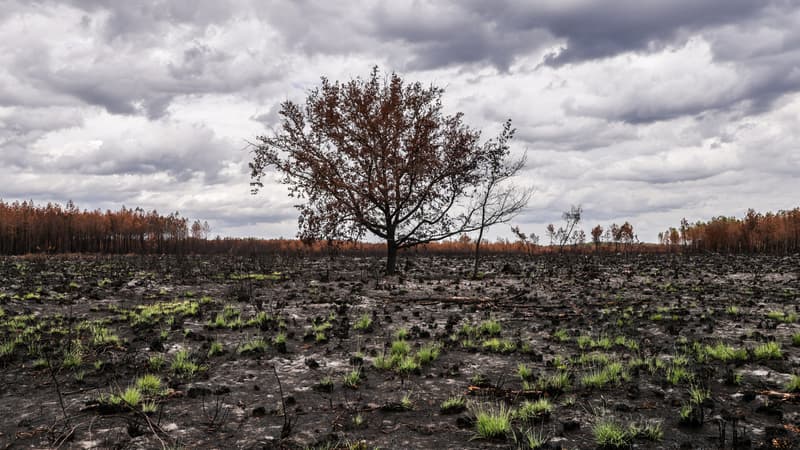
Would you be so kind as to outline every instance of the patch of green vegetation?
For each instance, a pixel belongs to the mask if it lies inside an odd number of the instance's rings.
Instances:
[[[731,305],[726,308],[726,313],[730,315],[738,316],[741,313],[740,308],[735,305]]]
[[[627,381],[630,377],[624,365],[620,362],[609,362],[606,366],[599,370],[595,370],[585,375],[581,379],[581,383],[585,386],[596,388],[604,387],[609,384],[617,384],[623,381]]]
[[[414,406],[413,400],[411,398],[409,394],[405,394],[401,399],[399,403],[399,405],[402,409],[407,410],[412,410]]]
[[[388,370],[392,369],[395,363],[395,358],[389,357],[385,355],[379,355],[373,359],[373,365],[376,369],[383,370]]]
[[[132,407],[139,405],[142,399],[142,392],[138,388],[134,387],[129,387],[119,395],[120,400],[129,406]]]
[[[609,420],[602,420],[595,424],[592,430],[595,442],[599,448],[613,448],[619,449],[629,447],[632,442],[632,436],[619,423]]]
[[[466,407],[466,400],[461,396],[452,396],[443,401],[440,405],[440,411],[444,414],[448,414],[457,413],[463,411]]]
[[[417,352],[416,357],[418,362],[423,365],[428,364],[435,360],[439,357],[441,349],[440,346],[434,343],[432,343],[421,347]]]
[[[407,341],[403,340],[396,340],[392,342],[390,349],[390,354],[393,356],[403,356],[407,355],[410,351],[410,346]]]
[[[371,331],[373,322],[371,316],[366,313],[360,316],[358,320],[354,323],[353,328],[356,330],[367,332],[366,331]]]
[[[208,358],[213,357],[224,353],[224,347],[222,343],[217,341],[213,341],[210,345],[208,352]]]
[[[274,281],[278,281],[283,278],[283,274],[277,271],[270,274],[253,273],[241,274],[231,274],[231,280],[240,281],[244,280],[263,281],[267,280]]]
[[[231,305],[225,305],[223,310],[217,313],[213,321],[209,321],[207,324],[208,327],[213,329],[218,328],[237,329],[242,328],[245,324],[241,317],[241,311]]]
[[[667,367],[666,372],[666,379],[669,383],[673,385],[677,385],[684,381],[689,381],[693,379],[693,375],[686,367],[679,365],[674,364]]]
[[[239,346],[237,350],[238,354],[256,354],[265,353],[267,348],[267,343],[264,338],[259,336],[260,337],[255,337],[244,343]]]
[[[160,321],[165,318],[174,321],[175,316],[191,317],[199,315],[199,305],[197,301],[183,300],[176,300],[172,301],[157,302],[150,305],[139,305],[132,310],[123,312],[124,317],[130,322],[131,326],[143,325],[152,325]]]
[[[646,439],[652,442],[659,442],[663,440],[663,434],[662,422],[649,420],[642,423],[633,423],[628,426],[628,434],[634,438],[641,438]]]
[[[64,352],[64,356],[62,362],[62,367],[66,369],[74,368],[78,367],[82,364],[83,360],[83,350],[81,344],[79,340],[74,341],[70,349]]]
[[[768,312],[767,315],[768,318],[779,322],[786,323],[794,323],[798,320],[798,316],[795,312],[786,313],[783,311],[774,310]]]
[[[187,378],[193,378],[200,370],[200,366],[191,359],[189,351],[184,349],[176,353],[171,366],[171,370],[175,375]]]
[[[521,432],[518,437],[517,434],[513,434],[517,448],[521,448],[533,450],[537,450],[545,447],[551,438],[541,430],[528,429]]]
[[[266,325],[270,323],[273,319],[271,315],[264,311],[260,311],[254,316],[247,320],[246,325],[249,326],[253,326],[258,327],[263,329]]]
[[[795,346],[800,346],[800,333],[797,333],[792,335],[792,344]]]
[[[403,327],[401,327],[395,331],[395,338],[398,340],[402,340],[400,341],[407,339],[409,335],[409,332],[407,328]]]
[[[782,358],[782,352],[780,344],[774,341],[771,341],[760,345],[754,348],[753,351],[754,356],[758,359],[778,359]]]
[[[135,380],[135,387],[145,394],[153,395],[157,395],[160,393],[162,384],[161,383],[161,379],[157,375],[149,374],[145,374]]]
[[[502,330],[502,326],[498,321],[493,319],[489,319],[481,323],[478,328],[478,332],[483,335],[496,336],[500,334]]]
[[[527,365],[523,363],[519,363],[517,367],[517,374],[522,381],[527,381],[533,378],[533,373],[531,369]]]
[[[695,349],[699,360],[704,360],[703,356],[707,355],[708,357],[725,362],[737,360],[742,361],[747,360],[748,357],[746,349],[736,349],[733,347],[720,342],[713,346],[707,345],[701,349]]]
[[[571,385],[569,373],[565,371],[559,371],[554,374],[539,379],[537,386],[541,389],[550,392],[562,392],[567,390]]]
[[[689,390],[690,402],[697,405],[701,404],[710,397],[710,391],[696,386],[691,386]]]
[[[485,350],[496,353],[510,353],[516,350],[516,345],[512,342],[508,340],[495,337],[485,340],[481,343],[481,347]]]
[[[511,409],[502,404],[474,403],[470,403],[469,407],[470,411],[475,417],[476,437],[484,439],[505,438],[511,431],[511,423],[513,412]]]
[[[343,385],[348,388],[357,389],[360,384],[362,375],[360,368],[355,368],[346,374],[343,378]]]
[[[155,355],[151,355],[148,360],[148,365],[151,370],[155,371],[159,371],[165,364],[165,360],[163,356],[159,354]]]
[[[148,401],[144,401],[141,403],[141,407],[142,413],[147,414],[151,414],[156,412],[157,410],[157,402],[154,400],[150,400]]]
[[[412,357],[408,356],[404,356],[397,361],[395,365],[395,370],[401,374],[406,375],[417,372],[420,368],[420,364]]]
[[[593,352],[591,353],[585,353],[580,355],[575,361],[578,364],[585,366],[605,366],[609,364],[612,358],[607,354],[598,352]]]
[[[11,340],[0,343],[0,359],[12,355],[16,347],[16,342]]]
[[[95,347],[99,347],[107,345],[121,346],[121,339],[106,327],[98,324],[93,324],[90,328],[92,345]]]
[[[546,398],[541,398],[533,402],[525,401],[519,406],[514,415],[517,418],[521,420],[537,420],[542,418],[551,414],[553,407],[552,403]]]
[[[785,388],[787,392],[800,392],[800,375],[792,375],[790,381],[786,384]]]
[[[614,341],[614,344],[618,346],[622,346],[630,350],[634,351],[639,349],[639,344],[636,340],[622,336],[617,336]]]
[[[567,342],[571,339],[568,333],[565,329],[557,329],[552,335],[553,339],[557,341],[558,342]]]

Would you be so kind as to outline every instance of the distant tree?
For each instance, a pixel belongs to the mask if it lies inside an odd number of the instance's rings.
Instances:
[[[600,246],[603,233],[603,229],[601,225],[597,224],[594,228],[592,228],[591,232],[592,240],[595,246],[595,250],[598,251]]]
[[[554,224],[549,224],[546,229],[551,245],[557,243],[559,247],[559,252],[563,252],[564,246],[569,242],[577,243],[581,239],[578,232],[575,228],[581,220],[582,212],[582,207],[573,205],[570,210],[563,213],[562,218],[564,225],[559,227],[556,231]],[[585,242],[585,233],[582,239]]]
[[[532,194],[532,189],[504,183],[518,174],[525,165],[526,160],[524,156],[517,160],[509,161],[510,151],[508,143],[513,137],[515,131],[511,126],[511,122],[507,120],[499,137],[486,143],[485,148],[488,157],[487,162],[482,168],[481,178],[483,182],[476,190],[470,209],[475,211],[478,229],[478,235],[475,241],[474,254],[474,264],[472,277],[476,278],[478,274],[480,255],[480,249],[485,231],[490,227],[499,223],[506,223],[516,216],[527,204]]]
[[[534,249],[539,243],[539,238],[536,234],[532,233],[528,235],[520,230],[519,226],[513,227],[512,225],[511,229],[512,233],[517,237],[519,242],[522,246],[525,252],[528,256],[532,255]]]
[[[289,186],[291,195],[300,198],[299,237],[306,239],[359,239],[368,232],[386,241],[387,252],[386,273],[395,273],[398,250],[443,239],[482,228],[475,209],[464,206],[468,196],[486,181],[486,168],[502,162],[492,159],[505,156],[491,145],[479,145],[480,132],[462,123],[463,114],[445,115],[442,110],[442,89],[434,86],[426,87],[418,82],[407,84],[395,73],[383,78],[376,66],[367,79],[358,78],[342,84],[323,78],[321,86],[310,91],[304,106],[288,101],[282,103],[279,113],[282,118],[281,128],[270,136],[259,136],[252,146],[253,160],[250,164],[254,193],[261,187],[266,169],[272,168],[282,175],[281,181]]]

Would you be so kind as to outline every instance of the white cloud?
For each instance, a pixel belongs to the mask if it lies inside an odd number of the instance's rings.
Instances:
[[[529,165],[519,182],[537,187],[529,208],[518,220],[525,230],[539,232],[572,204],[585,205],[585,226],[632,221],[641,239],[654,240],[658,232],[686,217],[692,221],[720,214],[737,216],[750,208],[773,210],[796,207],[800,164],[800,93],[800,9],[791,2],[769,1],[672,2],[622,1],[600,7],[597,2],[403,2],[397,3],[353,2],[151,1],[133,7],[123,2],[39,0],[7,2],[0,15],[0,198],[64,202],[69,199],[86,208],[144,207],[209,220],[217,235],[292,236],[296,226],[296,212],[285,188],[271,176],[259,196],[250,196],[247,141],[277,125],[278,104],[287,99],[301,102],[322,75],[337,81],[367,75],[372,65],[399,72],[408,79],[445,86],[445,110],[465,112],[466,121],[491,137],[507,117],[519,129],[513,149],[516,155],[528,150]],[[509,236],[507,229],[492,233]]]

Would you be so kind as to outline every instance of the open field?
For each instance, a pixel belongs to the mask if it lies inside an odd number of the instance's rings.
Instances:
[[[541,448],[800,448],[800,257],[651,255],[487,260],[481,280],[468,280],[471,261],[451,258],[400,259],[401,276],[381,278],[382,262],[377,259],[325,259],[129,257],[37,257],[0,259],[0,447],[130,448],[530,448],[538,438],[550,442]]]

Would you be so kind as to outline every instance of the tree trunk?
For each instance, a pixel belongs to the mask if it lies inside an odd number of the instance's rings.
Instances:
[[[386,275],[394,275],[396,268],[396,264],[398,248],[396,243],[392,240],[387,240],[387,254]]]
[[[482,226],[479,231],[479,234],[476,240],[475,246],[474,259],[474,264],[472,278],[476,279],[478,275],[479,265],[480,251],[480,247],[484,230]]]

